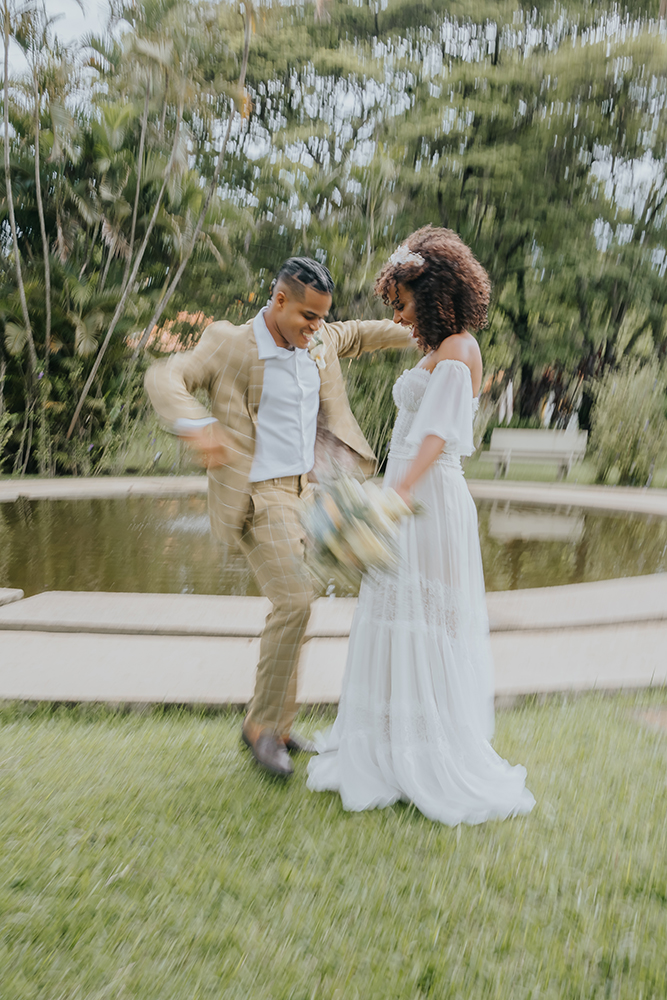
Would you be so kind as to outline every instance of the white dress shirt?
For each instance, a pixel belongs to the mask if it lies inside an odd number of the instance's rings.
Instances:
[[[264,360],[263,388],[258,412],[254,458],[249,477],[250,482],[308,473],[313,467],[319,405],[320,378],[318,368],[307,349],[286,349],[278,346],[266,325],[263,310],[254,318],[253,327],[260,360]]]
[[[314,465],[314,454],[319,404],[320,378],[318,368],[307,349],[285,349],[278,346],[267,327],[263,309],[252,321],[260,361],[264,361],[263,387],[258,411],[254,457],[249,478],[250,482],[310,473]],[[184,434],[215,422],[215,417],[198,420],[180,418],[173,423],[175,433]]]

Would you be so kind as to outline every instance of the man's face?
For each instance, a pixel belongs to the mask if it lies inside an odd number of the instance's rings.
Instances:
[[[330,294],[320,292],[310,286],[303,286],[303,297],[299,298],[285,285],[279,283],[275,289],[265,317],[268,328],[279,346],[286,347],[307,348],[312,336],[316,333],[331,307],[332,299]]]

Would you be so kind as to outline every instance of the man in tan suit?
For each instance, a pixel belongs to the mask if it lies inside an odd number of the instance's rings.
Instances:
[[[288,752],[314,749],[290,730],[296,713],[297,665],[310,611],[313,589],[304,563],[304,536],[299,514],[313,466],[317,424],[354,453],[363,472],[371,473],[377,462],[352,413],[346,396],[339,357],[357,358],[362,352],[409,346],[412,340],[404,328],[389,321],[324,322],[332,303],[333,282],[326,267],[308,258],[292,258],[284,263],[275,279],[269,304],[250,322],[238,327],[223,321],[208,325],[195,349],[157,362],[147,372],[146,387],[157,413],[199,452],[209,476],[209,511],[213,533],[225,543],[242,548],[261,589],[273,606],[262,635],[254,696],[242,728],[242,737],[263,769],[287,778],[293,771]],[[322,340],[319,364],[309,355],[309,342],[319,329]],[[192,395],[203,389],[210,399],[211,413]]]

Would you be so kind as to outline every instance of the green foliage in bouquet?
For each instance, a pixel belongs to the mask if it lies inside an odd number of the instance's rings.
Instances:
[[[618,473],[618,481],[621,485],[644,486],[650,481],[654,467],[667,456],[667,420],[665,414],[665,390],[667,379],[664,369],[654,360],[642,362],[637,359],[625,359],[617,370],[608,370],[594,389],[595,403],[591,418],[592,425],[590,447],[595,464],[597,482],[604,482],[615,469]]]

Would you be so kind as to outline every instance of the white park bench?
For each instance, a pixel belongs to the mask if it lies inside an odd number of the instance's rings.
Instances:
[[[561,430],[508,428],[495,428],[492,432],[491,441],[489,450],[481,453],[480,462],[494,462],[496,479],[502,474],[507,475],[511,461],[522,463],[535,463],[558,466],[558,479],[565,478],[574,463],[582,460],[585,455],[588,435],[586,431],[572,430]]]

